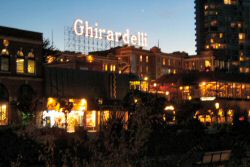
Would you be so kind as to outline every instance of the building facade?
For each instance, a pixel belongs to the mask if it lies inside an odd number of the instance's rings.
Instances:
[[[115,57],[108,55],[85,55],[80,53],[66,52],[61,52],[57,57],[51,56],[50,55],[46,65],[48,67],[54,67],[72,69],[82,70],[91,71],[98,71],[102,72],[104,71],[109,72],[113,72],[118,73],[118,59]]]
[[[232,117],[234,112],[239,111],[243,111],[247,113],[249,119],[250,121],[250,77],[246,74],[239,74],[233,77],[229,74],[227,74],[220,72],[191,72],[189,73],[185,73],[173,75],[166,75],[161,77],[154,82],[150,87],[150,92],[155,93],[161,94],[168,99],[169,103],[173,105],[172,110],[177,107],[179,103],[186,102],[195,102],[189,105],[195,107],[194,103],[199,104],[199,108],[193,109],[198,111],[194,112],[194,117],[197,117],[201,122],[208,123],[232,123]]]
[[[203,52],[199,55],[191,56],[184,52],[165,53],[161,51],[161,49],[157,47],[154,47],[148,50],[143,49],[141,48],[137,48],[133,46],[122,46],[124,47],[119,47],[104,51],[93,52],[89,54],[96,56],[105,55],[109,55],[114,58],[118,59],[118,71],[121,73],[132,73],[137,75],[141,77],[141,79],[154,80],[165,74],[175,74],[180,73],[186,71],[212,71],[216,69],[219,65],[214,59],[213,53],[208,51],[207,52]]]
[[[90,131],[97,131],[102,122],[113,116],[122,118],[125,122],[127,119],[127,113],[120,102],[130,89],[130,83],[134,80],[138,80],[137,76],[125,74],[119,74],[118,69],[118,59],[110,56],[96,56],[71,53],[64,52],[55,59],[50,57],[48,63],[43,62],[43,35],[40,33],[5,27],[0,27],[0,125],[8,125],[21,123],[23,114],[28,115],[35,115],[37,127],[54,127],[65,128],[69,132],[74,132],[76,127],[83,126]]]
[[[250,0],[195,0],[196,29],[196,39],[197,55],[201,54],[201,52],[206,51],[213,51],[215,58],[218,62],[220,68],[217,70],[226,71],[232,71],[250,73],[250,42],[249,44],[250,36],[249,32],[250,30]]]
[[[17,119],[18,110],[30,110],[29,106],[35,105],[31,110],[38,110],[42,105],[43,83],[42,50],[42,46],[43,38],[41,33],[39,33],[11,28],[4,27],[0,27],[0,90],[1,94],[0,115],[0,125],[6,125],[13,122]]]

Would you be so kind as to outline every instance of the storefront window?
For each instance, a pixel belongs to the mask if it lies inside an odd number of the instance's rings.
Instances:
[[[96,111],[89,111],[87,112],[86,113],[86,127],[89,129],[94,130],[96,127]]]
[[[1,106],[0,104],[0,125],[7,125],[7,105],[6,104],[2,104]]]
[[[33,74],[35,73],[35,61],[33,60],[28,60],[28,73]]]
[[[51,127],[66,128],[66,121],[67,123],[67,132],[75,132],[75,128],[78,126],[83,126],[84,124],[84,115],[87,108],[87,103],[86,99],[69,99],[69,102],[73,103],[73,107],[71,111],[68,113],[63,113],[59,102],[58,99],[52,98],[48,98],[47,105],[48,111],[44,111],[43,114],[43,126]]]
[[[16,72],[19,73],[24,73],[24,59],[21,58],[17,58],[16,63]]]

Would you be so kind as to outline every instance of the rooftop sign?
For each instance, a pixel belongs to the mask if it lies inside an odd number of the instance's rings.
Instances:
[[[76,36],[83,36],[102,40],[102,39],[110,41],[114,41],[118,42],[122,41],[124,44],[133,45],[144,47],[146,47],[148,44],[147,34],[142,32],[139,32],[135,35],[131,34],[130,30],[128,29],[123,33],[119,32],[115,32],[111,30],[108,30],[103,28],[99,28],[97,23],[96,22],[94,26],[90,26],[88,22],[89,21],[84,21],[80,19],[76,19],[73,26],[73,30]]]

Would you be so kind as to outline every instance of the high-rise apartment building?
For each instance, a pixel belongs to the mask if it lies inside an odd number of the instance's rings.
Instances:
[[[250,72],[250,0],[195,0],[196,29],[196,41],[197,53],[199,56],[201,52],[210,50],[211,52],[212,50],[216,60],[215,62],[215,66],[218,70],[233,71],[238,71],[247,73]]]

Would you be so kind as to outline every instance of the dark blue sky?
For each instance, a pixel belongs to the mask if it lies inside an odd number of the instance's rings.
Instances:
[[[51,38],[51,32],[54,31],[54,42],[57,48],[64,50],[64,26],[71,26],[76,18],[80,18],[89,21],[92,26],[95,22],[99,22],[99,27],[123,32],[128,28],[134,32],[142,31],[148,33],[149,39],[149,46],[157,45],[159,39],[162,50],[166,52],[181,51],[185,51],[191,54],[195,54],[194,8],[194,4],[193,0],[5,0],[1,3],[0,10],[0,25],[24,29],[41,32],[44,34],[44,38]]]

